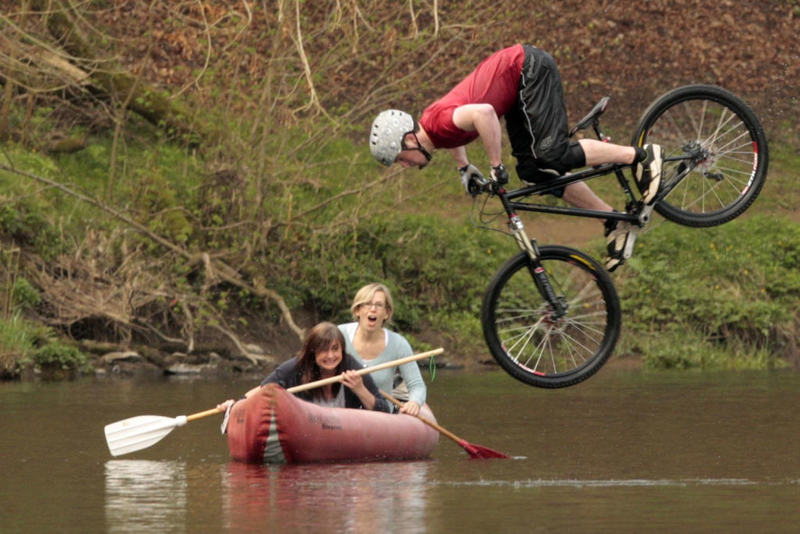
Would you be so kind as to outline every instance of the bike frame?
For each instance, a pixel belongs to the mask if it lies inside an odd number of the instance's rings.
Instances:
[[[499,197],[509,217],[513,216],[517,211],[537,212],[599,219],[624,221],[641,227],[649,221],[650,209],[643,209],[642,205],[636,202],[633,191],[622,171],[631,166],[626,164],[603,164],[598,166],[562,176],[546,183],[527,186],[509,191],[498,184],[492,184],[492,193]],[[573,207],[555,206],[531,202],[530,197],[559,190],[571,184],[614,173],[626,197],[626,212],[606,212]],[[684,161],[685,166],[677,176],[662,186],[662,190],[656,198],[654,204],[666,197],[696,166],[696,164],[707,156],[697,147],[687,145],[684,150],[689,155],[664,158],[664,162]],[[607,142],[611,139],[601,131],[599,115],[606,109],[602,101],[595,108],[596,116],[586,118],[580,122],[590,123],[599,141]],[[579,130],[576,126],[571,133],[571,137]],[[528,201],[519,201],[515,199],[525,199]]]
[[[593,218],[618,220],[633,223],[639,223],[639,217],[632,213],[598,211],[566,206],[554,206],[532,202],[529,197],[559,190],[568,185],[613,173],[617,174],[618,179],[630,203],[634,200],[633,193],[627,180],[622,173],[623,169],[630,166],[623,164],[607,164],[584,170],[555,179],[545,184],[536,184],[508,191],[499,187],[495,193],[501,201],[507,213],[512,214],[518,211],[537,212]],[[527,199],[527,201],[519,201],[515,199]]]
[[[538,212],[582,217],[624,221],[639,225],[649,222],[640,218],[641,208],[637,204],[632,190],[622,171],[631,166],[626,164],[604,164],[599,166],[563,176],[543,184],[536,184],[508,191],[502,187],[498,187],[493,192],[500,200],[509,215],[517,211]],[[571,184],[611,174],[615,174],[628,200],[628,207],[631,213],[598,211],[566,206],[554,206],[526,201],[515,201],[520,198],[529,200],[529,197],[558,190]],[[668,195],[695,167],[695,155],[664,158],[664,162],[686,161],[693,162],[686,165],[677,177],[665,184],[654,202],[654,204]]]
[[[551,317],[556,320],[567,313],[568,304],[558,299],[540,262],[536,241],[527,236],[522,222],[517,213],[519,211],[547,213],[627,222],[637,228],[643,227],[649,220],[654,205],[663,198],[688,175],[705,156],[698,148],[686,145],[687,156],[667,158],[663,161],[683,161],[684,165],[677,177],[664,186],[652,204],[647,206],[636,200],[629,182],[623,172],[630,164],[605,164],[562,176],[542,184],[534,184],[509,191],[505,190],[505,185],[493,181],[488,184],[489,193],[499,198],[508,216],[508,226],[520,249],[532,260],[529,269],[535,284],[543,298],[547,300],[551,307]],[[558,190],[571,184],[614,173],[627,199],[625,212],[611,212],[564,206],[554,206],[530,201],[530,197]],[[590,120],[598,139],[605,142],[610,139],[602,133],[599,124],[599,115],[604,109],[596,108],[601,111]]]

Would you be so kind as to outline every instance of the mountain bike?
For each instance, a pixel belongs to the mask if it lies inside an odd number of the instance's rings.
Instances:
[[[482,223],[487,221],[486,200],[496,196],[508,218],[507,226],[521,250],[499,269],[485,292],[481,312],[484,336],[493,357],[507,373],[526,384],[546,388],[563,388],[582,382],[598,371],[611,355],[621,332],[620,301],[610,276],[596,260],[581,251],[565,246],[541,246],[527,235],[517,212],[525,211],[624,221],[632,225],[634,238],[650,221],[653,209],[667,220],[686,226],[708,227],[726,223],[743,213],[755,200],[767,179],[768,149],[765,133],[755,113],[735,95],[717,86],[692,85],[671,90],[654,101],[641,116],[632,139],[632,145],[660,144],[665,150],[661,188],[653,204],[645,206],[635,195],[625,174],[631,165],[606,164],[564,175],[551,181],[510,190],[503,184],[488,179],[484,184],[471,184],[473,197],[486,194],[480,211]],[[535,197],[577,182],[614,174],[626,198],[625,212],[607,212],[538,203]],[[591,127],[599,140],[608,141],[599,123],[610,98],[605,96],[570,132],[570,136]],[[629,240],[622,257],[631,257],[633,240]]]

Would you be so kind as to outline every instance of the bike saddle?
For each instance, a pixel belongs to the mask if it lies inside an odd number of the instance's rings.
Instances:
[[[578,131],[588,128],[596,118],[600,116],[605,110],[610,99],[610,97],[606,96],[599,101],[590,112],[573,127],[569,134],[570,138]]]

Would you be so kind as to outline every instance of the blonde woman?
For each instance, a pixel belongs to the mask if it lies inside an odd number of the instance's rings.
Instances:
[[[354,322],[338,325],[345,338],[345,351],[368,367],[396,360],[413,354],[410,343],[402,336],[384,327],[391,319],[394,309],[391,293],[385,285],[378,283],[372,283],[361,288],[356,294],[351,307]],[[399,412],[416,416],[426,399],[426,387],[416,362],[410,362],[394,368],[377,371],[370,375],[380,390],[391,393],[393,389],[393,380],[397,368],[408,389],[409,398]]]

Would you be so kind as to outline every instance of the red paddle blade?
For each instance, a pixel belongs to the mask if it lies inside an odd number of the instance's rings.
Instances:
[[[459,444],[463,447],[465,451],[469,454],[471,458],[478,459],[510,459],[511,457],[505,454],[483,446],[472,444],[462,440]]]

